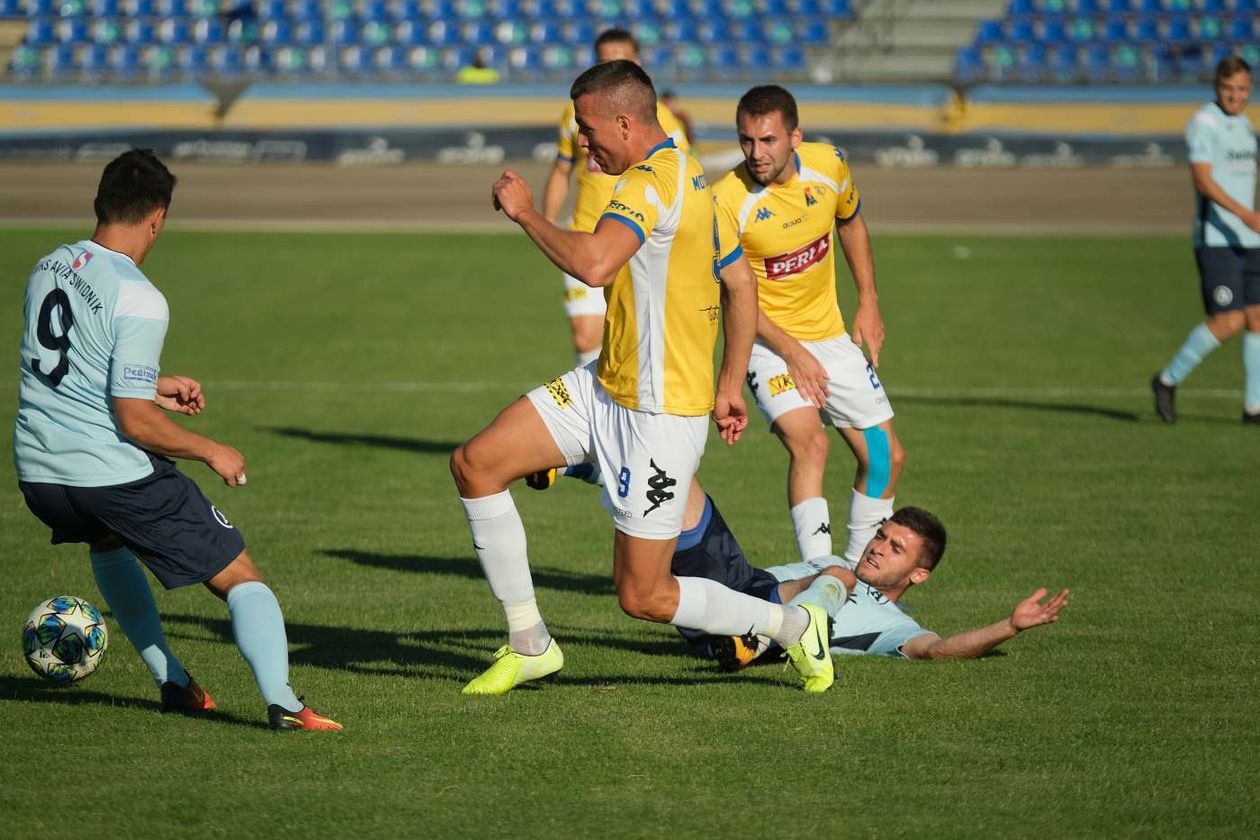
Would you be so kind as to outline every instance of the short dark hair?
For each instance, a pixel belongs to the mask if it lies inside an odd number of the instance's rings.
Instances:
[[[158,158],[152,149],[133,149],[122,154],[105,166],[93,205],[97,221],[102,224],[137,224],[158,208],[169,208],[177,179]]]
[[[1218,83],[1224,79],[1234,75],[1240,72],[1244,72],[1251,76],[1252,69],[1248,62],[1244,60],[1241,56],[1235,54],[1231,54],[1220,61],[1216,68],[1214,81]]]
[[[627,60],[616,60],[608,63],[594,65],[582,73],[574,82],[570,91],[570,98],[575,101],[582,96],[593,94],[611,94],[617,100],[619,107],[625,107],[636,111],[639,118],[647,121],[656,119],[656,94],[651,78],[637,63]]]
[[[800,125],[796,100],[785,88],[777,85],[762,85],[750,89],[741,98],[737,106],[737,120],[741,115],[762,116],[778,111],[782,116],[783,123],[789,132],[793,131]]]
[[[946,529],[937,517],[922,508],[907,506],[896,510],[888,520],[909,529],[922,538],[922,548],[918,561],[919,566],[930,571],[934,569],[945,552],[947,541]]]
[[[637,54],[639,50],[639,45],[637,39],[627,30],[615,27],[602,31],[597,37],[594,44],[596,50],[601,46],[605,44],[616,43],[622,43],[629,44]]]

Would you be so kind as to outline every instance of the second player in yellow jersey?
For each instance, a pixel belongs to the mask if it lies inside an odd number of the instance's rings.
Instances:
[[[759,409],[789,451],[788,502],[803,562],[833,553],[828,503],[822,494],[829,439],[819,417],[820,409],[857,457],[844,556],[854,564],[881,521],[892,513],[894,491],[905,457],[892,426],[893,411],[875,370],[883,337],[869,236],[860,212],[860,196],[844,154],[831,144],[803,143],[794,97],[780,86],[751,88],[737,106],[737,127],[745,161],[714,184],[720,230],[737,239],[758,278],[759,315],[758,340],[752,351],[747,379]],[[835,243],[839,244],[855,284],[859,304],[848,332],[837,300]],[[721,262],[736,258],[726,245]],[[864,341],[870,350],[871,361],[861,353]]]

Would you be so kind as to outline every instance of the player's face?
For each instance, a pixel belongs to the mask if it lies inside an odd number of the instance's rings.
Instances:
[[[601,64],[619,60],[627,60],[640,65],[640,59],[634,46],[627,42],[609,42],[597,46],[596,51],[597,64]]]
[[[1247,104],[1251,92],[1252,82],[1250,74],[1243,70],[1231,76],[1225,77],[1216,83],[1216,92],[1218,104],[1227,115],[1234,116],[1241,114]]]
[[[911,529],[887,520],[882,524],[868,544],[855,570],[857,578],[874,587],[885,589],[894,588],[905,583],[917,583],[927,577],[928,572],[918,566],[918,559],[923,547],[922,537]]]
[[[607,100],[595,94],[586,94],[575,100],[575,117],[579,132],[578,138],[580,147],[587,149],[590,156],[606,174],[619,175],[634,161],[630,159],[627,128],[614,112]]]
[[[794,154],[801,141],[802,136],[799,127],[789,131],[784,124],[782,113],[776,110],[764,115],[739,114],[737,120],[737,127],[741,149],[744,155],[748,172],[758,184],[785,183],[795,174]]]

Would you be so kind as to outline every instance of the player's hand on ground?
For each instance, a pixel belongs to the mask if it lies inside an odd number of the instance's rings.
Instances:
[[[1068,604],[1067,597],[1071,590],[1065,588],[1044,604],[1040,602],[1047,594],[1046,588],[1040,588],[1029,597],[1018,604],[1012,613],[1010,620],[1013,627],[1019,631],[1057,621],[1060,610]]]
[[[524,212],[533,210],[533,200],[531,192],[526,182],[521,177],[511,170],[507,170],[495,183],[492,188],[492,196],[495,209],[500,210],[512,221],[516,221]]]
[[[807,400],[816,408],[822,409],[827,400],[828,390],[828,377],[826,369],[817,358],[798,343],[796,350],[785,358],[791,376],[799,394]]]
[[[729,446],[739,440],[748,423],[747,411],[741,391],[727,392],[719,390],[715,396],[715,403],[712,416],[722,439]]]
[[[190,377],[177,375],[158,377],[155,404],[168,411],[189,415],[197,415],[205,408],[205,400],[201,384]]]
[[[228,486],[237,486],[246,484],[245,465],[245,459],[239,451],[225,444],[216,444],[214,449],[206,460],[206,464],[223,479]]]
[[[884,326],[881,314],[877,305],[867,304],[860,304],[854,316],[850,333],[852,341],[860,348],[864,342],[869,350],[869,356],[873,367],[878,368],[880,351],[884,340]]]

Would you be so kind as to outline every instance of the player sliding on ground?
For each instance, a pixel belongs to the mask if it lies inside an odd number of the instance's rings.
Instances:
[[[493,186],[494,201],[562,271],[605,293],[608,303],[599,362],[573,370],[511,404],[485,429],[455,450],[451,466],[485,575],[506,616],[510,635],[489,669],[464,687],[468,694],[502,694],[520,683],[556,673],[565,662],[537,607],[527,559],[525,531],[508,489],[513,480],[549,469],[594,461],[609,480],[615,530],[613,574],[621,608],[631,616],[721,635],[752,633],[768,636],[785,648],[808,692],[824,692],[833,681],[833,666],[826,647],[826,614],[817,607],[783,607],[730,590],[710,579],[671,576],[670,561],[682,523],[686,493],[705,447],[710,411],[728,445],[737,439],[747,423],[741,391],[756,322],[755,279],[745,261],[733,257],[717,278],[714,205],[701,168],[668,138],[656,118],[656,97],[650,78],[632,61],[615,61],[589,68],[571,86],[580,140],[603,171],[621,176],[593,233],[560,230],[535,211],[528,187],[510,171]],[[712,358],[720,319],[725,325],[724,353],[715,394]]]
[[[1017,604],[1008,618],[944,638],[924,628],[899,608],[898,601],[910,587],[927,582],[946,549],[946,529],[935,516],[919,508],[902,507],[877,527],[855,566],[834,555],[767,569],[752,567],[710,497],[693,484],[679,547],[672,561],[673,574],[704,576],[742,592],[779,603],[819,606],[832,618],[830,645],[832,653],[900,656],[910,659],[976,659],[1024,630],[1056,621],[1070,594],[1067,588],[1046,600],[1047,591],[1041,588]],[[773,648],[770,640],[750,634],[718,637],[684,631],[683,635],[700,655],[718,659],[724,669],[736,671]]]
[[[38,262],[27,284],[20,364],[19,407],[14,433],[14,458],[21,490],[31,511],[52,530],[52,543],[89,543],[94,578],[114,617],[145,662],[161,692],[162,711],[197,713],[215,708],[214,701],[170,651],[141,561],[167,589],[200,582],[227,603],[236,643],[253,672],[265,702],[271,729],[342,729],[339,724],[312,711],[288,685],[288,648],[280,606],[246,552],[241,535],[169,458],[203,461],[231,487],[246,484],[244,457],[235,449],[173,423],[160,409],[187,415],[199,415],[206,405],[200,383],[185,376],[159,376],[159,360],[168,324],[168,302],[139,268],[162,232],[176,179],[150,150],[131,150],[105,166],[94,205],[98,223],[91,239],[61,246]]]

